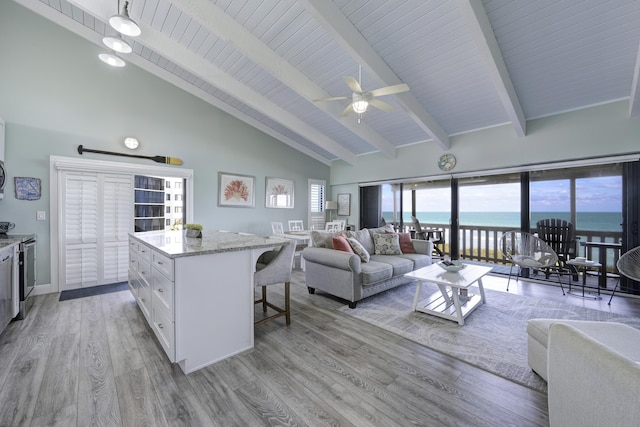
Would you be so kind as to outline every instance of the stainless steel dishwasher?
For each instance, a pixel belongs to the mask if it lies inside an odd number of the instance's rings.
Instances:
[[[0,250],[0,334],[13,318],[13,297],[12,293],[13,285],[13,248],[8,248],[4,250]]]

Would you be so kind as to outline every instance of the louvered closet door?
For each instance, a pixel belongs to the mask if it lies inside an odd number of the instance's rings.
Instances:
[[[62,208],[62,229],[60,235],[62,239],[64,275],[62,282],[63,289],[72,289],[126,281],[128,264],[128,232],[133,230],[133,176],[125,175],[62,171],[63,187],[61,204]]]

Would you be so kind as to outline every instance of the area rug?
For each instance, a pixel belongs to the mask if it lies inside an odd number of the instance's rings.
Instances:
[[[409,339],[430,348],[535,390],[546,393],[547,384],[531,370],[527,362],[527,338],[526,327],[528,318],[544,318],[613,321],[627,324],[640,330],[640,319],[550,301],[485,289],[487,303],[480,306],[466,318],[464,325],[427,314],[412,312],[415,284],[408,284],[359,301],[356,309],[350,309],[346,306],[339,308],[341,312]],[[436,285],[424,284],[421,295],[425,297],[438,290]]]
[[[122,282],[113,284],[89,287],[71,290],[62,291],[60,294],[59,301],[64,301],[73,299],[86,297],[122,291],[128,290],[128,282]]]

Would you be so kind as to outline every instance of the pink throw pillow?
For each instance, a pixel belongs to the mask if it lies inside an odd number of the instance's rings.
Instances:
[[[399,233],[399,242],[401,250],[403,254],[412,253],[416,253],[413,247],[412,241],[410,233]]]
[[[344,236],[340,235],[340,236],[333,237],[332,241],[333,247],[335,250],[339,250],[344,251],[350,253],[354,253],[354,252],[350,245]]]

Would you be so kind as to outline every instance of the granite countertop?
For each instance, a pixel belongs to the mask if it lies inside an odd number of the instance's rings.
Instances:
[[[217,231],[203,231],[203,238],[191,238],[185,237],[183,231],[150,231],[144,232],[130,233],[130,236],[158,250],[165,255],[172,258],[243,250],[274,247],[291,241],[289,239],[270,237],[262,237],[254,234]]]

